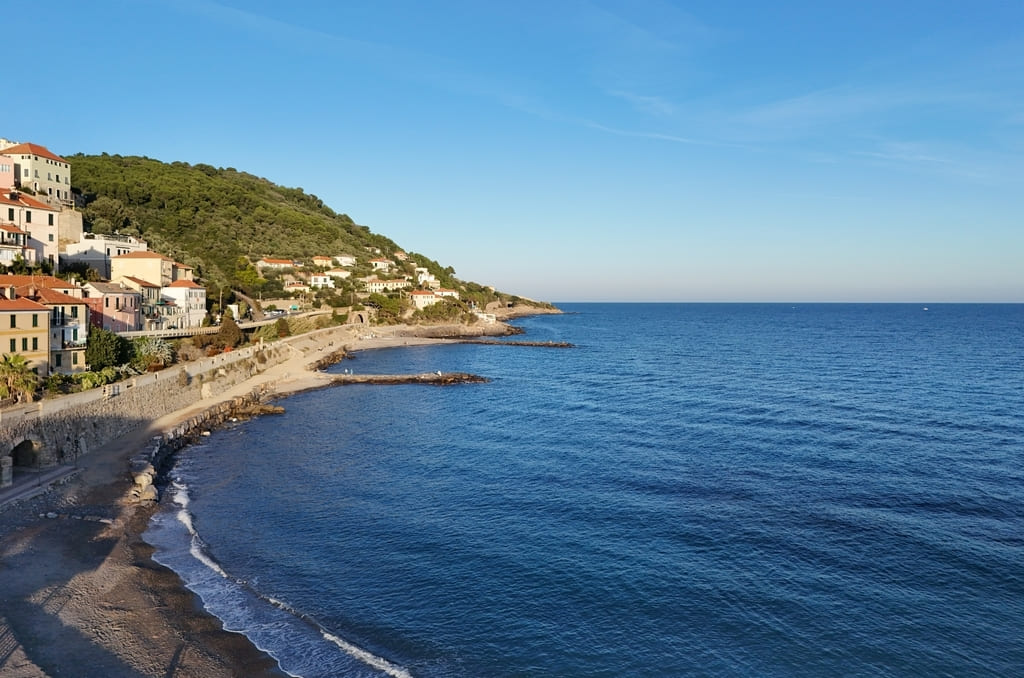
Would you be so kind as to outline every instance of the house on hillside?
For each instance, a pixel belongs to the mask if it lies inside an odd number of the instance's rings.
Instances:
[[[335,278],[325,273],[322,274],[311,274],[309,280],[309,287],[318,289],[324,288],[335,289]]]
[[[455,290],[451,289],[441,288],[437,288],[434,292],[438,297],[446,298],[444,297],[458,299],[460,298],[459,292]]]
[[[326,256],[317,255],[312,257],[313,266],[318,267],[327,268],[333,266],[333,261],[332,257]]]
[[[143,294],[121,283],[88,282],[82,285],[85,295],[84,299],[90,310],[90,322],[92,326],[115,332],[137,331],[143,329],[142,320]]]
[[[73,203],[71,192],[71,172],[70,163],[43,146],[30,143],[19,143],[3,148],[0,152],[13,160],[14,170],[15,186],[33,192],[39,200],[58,209],[62,206],[70,207]]]
[[[382,280],[373,278],[363,280],[367,291],[371,293],[380,293],[407,288],[411,285],[410,281],[403,279],[386,279]]]
[[[259,271],[266,269],[282,270],[299,266],[298,262],[288,259],[280,259],[264,257],[256,262],[256,266]]]
[[[410,298],[415,308],[420,309],[433,305],[442,301],[442,299],[429,290],[415,290],[410,293]]]
[[[369,261],[374,270],[380,271],[387,272],[395,265],[393,261],[387,259],[381,258],[376,258]]]
[[[0,191],[9,191],[15,188],[14,162],[13,158],[4,155],[0,149]]]
[[[300,292],[306,292],[310,291],[310,285],[304,281],[296,280],[285,282],[283,288],[286,293]]]
[[[346,255],[337,255],[333,258],[339,266],[347,267],[354,266],[357,261],[355,256],[344,254]]]
[[[351,277],[351,271],[346,270],[339,268],[333,268],[325,271],[325,275],[327,275],[337,279],[346,279]]]

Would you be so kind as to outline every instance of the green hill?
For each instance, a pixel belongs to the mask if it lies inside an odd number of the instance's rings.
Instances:
[[[84,203],[82,211],[86,230],[138,236],[147,241],[150,250],[159,252],[191,266],[209,288],[228,287],[254,294],[265,281],[261,281],[252,265],[262,257],[287,258],[309,262],[312,255],[352,254],[362,263],[379,256],[389,257],[401,247],[388,238],[355,223],[348,215],[336,213],[315,195],[305,193],[301,188],[287,188],[232,168],[215,168],[206,164],[166,163],[146,157],[78,154],[67,158],[73,167],[74,191]],[[466,286],[453,277],[454,271],[422,255],[409,252],[410,260],[429,269],[446,287]],[[471,284],[474,290],[484,290],[479,285]]]

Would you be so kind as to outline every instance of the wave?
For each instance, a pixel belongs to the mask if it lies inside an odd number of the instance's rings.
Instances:
[[[178,477],[169,486],[170,506],[155,516],[145,537],[155,548],[154,560],[175,571],[189,589],[200,597],[207,612],[219,618],[225,629],[243,634],[257,647],[275,658],[284,672],[295,678],[314,678],[339,674],[412,678],[409,670],[346,639],[338,632],[327,628],[311,616],[276,598],[257,590],[254,582],[233,576],[225,570],[210,553],[207,545],[195,528],[192,514],[188,509],[191,502],[187,484]]]

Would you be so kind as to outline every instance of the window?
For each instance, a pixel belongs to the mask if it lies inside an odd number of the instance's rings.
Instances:
[[[38,338],[33,336],[32,341],[32,350],[34,351],[38,351]]]
[[[39,178],[39,171],[37,170],[35,170],[34,173],[35,178]]]
[[[71,309],[71,314],[72,318],[78,318],[78,306],[72,306]]]
[[[73,330],[73,335],[72,337],[73,341],[77,343],[78,339],[78,330],[77,328]]]
[[[22,341],[22,351],[27,353],[28,349],[28,338],[23,336]]]
[[[105,308],[109,308],[109,297],[105,297],[104,300],[104,306]]]
[[[48,234],[48,240],[49,242],[53,242],[54,241],[54,237],[52,233],[50,234]]]
[[[53,226],[54,224],[54,215],[49,213],[48,218],[48,225]],[[52,235],[51,237],[51,242],[52,240]]]
[[[16,321],[16,317],[13,313],[10,317],[10,329],[11,327],[13,329],[17,327]]]
[[[29,177],[29,169],[27,168],[25,168],[23,172],[23,176],[25,177]]]
[[[60,353],[56,353],[54,357],[55,357],[55,366],[57,367],[61,367],[62,365],[62,356]]]
[[[38,327],[38,314],[33,314],[32,317],[32,327]]]
[[[16,352],[16,339],[12,338],[10,340],[10,353],[12,353]]]
[[[14,208],[9,208],[8,211],[8,220],[12,222],[14,221]]]
[[[26,209],[25,214],[25,219],[26,223],[31,223],[32,219],[31,218],[31,211]]]
[[[60,182],[60,178],[59,174],[56,174],[56,182],[58,183]]]
[[[48,181],[52,181],[53,179],[53,174],[48,172],[47,175],[47,179]]]
[[[79,357],[78,352],[74,352],[72,355],[73,360],[73,364],[76,365],[78,364],[78,359]]]

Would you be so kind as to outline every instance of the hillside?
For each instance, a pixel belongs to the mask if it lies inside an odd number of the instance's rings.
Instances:
[[[74,192],[82,197],[86,230],[101,233],[117,232],[142,237],[152,249],[191,266],[208,287],[228,287],[254,294],[261,283],[252,264],[263,256],[307,260],[314,255],[352,254],[364,262],[376,256],[388,256],[401,248],[391,240],[357,224],[347,215],[336,213],[316,196],[306,193],[300,188],[287,188],[232,168],[215,168],[206,164],[166,163],[146,157],[78,154],[67,158],[73,167]],[[411,260],[427,268],[445,284],[455,286],[454,271],[420,254],[409,253]]]

